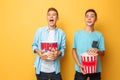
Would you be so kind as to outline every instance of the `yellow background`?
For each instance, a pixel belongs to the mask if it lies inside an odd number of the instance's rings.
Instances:
[[[105,39],[106,50],[106,54],[105,56],[101,58],[103,70],[102,73],[102,80],[120,80],[120,28],[120,0],[0,0],[0,80],[36,80],[34,67],[33,66],[35,56],[36,55],[32,54],[31,46],[36,29],[41,26],[47,25],[46,14],[48,8],[50,7],[54,7],[58,10],[59,14],[59,20],[57,24],[66,32],[67,40],[67,47],[64,58],[61,59],[61,71],[63,78],[63,80],[73,80],[75,71],[74,70],[74,62],[71,51],[72,51],[72,47],[73,35],[76,30],[84,28],[85,24],[84,23],[84,14],[87,9],[92,8],[96,10],[98,14],[98,20],[96,23],[95,28],[100,31],[103,32]]]

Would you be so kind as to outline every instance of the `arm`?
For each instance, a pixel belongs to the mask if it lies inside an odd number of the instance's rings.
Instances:
[[[99,44],[97,54],[101,56],[104,56],[105,54],[105,49],[104,38],[102,34],[101,35],[99,40]]]
[[[77,56],[76,48],[73,48],[72,50],[72,54],[75,61],[79,67],[82,73],[85,74],[87,74],[83,71],[84,69],[84,68],[80,63]]]
[[[104,51],[98,50],[97,53],[98,55],[103,56],[105,55]]]
[[[38,51],[38,42],[39,44],[38,40],[39,41],[38,37],[39,39],[38,33],[39,35],[39,31],[37,30],[34,36],[34,39],[32,45],[32,49],[33,53],[35,53],[39,52],[34,50],[37,49]]]
[[[78,59],[77,54],[76,47],[77,49],[76,45],[77,47],[77,33],[75,33],[74,36],[73,45],[72,54],[75,61],[80,68],[81,66],[81,65]]]
[[[81,66],[81,65],[78,59],[76,49],[77,48],[73,48],[72,50],[72,54],[75,61],[80,68]]]
[[[41,59],[46,60],[48,56],[43,54],[45,52],[43,50],[39,50],[38,45],[39,47],[39,38],[40,30],[38,29],[35,34],[33,43],[32,44],[32,49],[33,53],[37,53],[40,57]]]
[[[62,56],[63,57],[64,56],[64,52],[66,47],[66,35],[63,31],[62,36],[60,47],[60,50],[58,50],[61,57]]]

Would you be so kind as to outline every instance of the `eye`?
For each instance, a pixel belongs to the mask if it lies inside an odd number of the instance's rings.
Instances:
[[[49,16],[50,16],[49,12],[48,15]]]
[[[58,16],[55,14],[55,13],[51,15],[53,16]]]
[[[90,16],[87,15],[84,17],[88,18]]]
[[[92,14],[91,18],[95,18],[94,14],[93,16]]]

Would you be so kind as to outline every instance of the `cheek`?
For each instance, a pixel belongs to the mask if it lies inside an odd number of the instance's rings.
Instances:
[[[95,22],[97,20],[94,18],[92,18],[92,21]]]
[[[47,15],[47,19],[50,19],[49,15],[48,17]]]
[[[54,18],[57,22],[58,18],[57,17]]]
[[[54,18],[57,18],[57,16],[54,16]]]
[[[85,18],[84,21],[87,21],[89,19]]]

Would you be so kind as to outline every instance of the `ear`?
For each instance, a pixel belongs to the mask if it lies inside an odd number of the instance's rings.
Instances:
[[[59,17],[57,15],[57,20],[59,20]]]
[[[96,23],[97,19],[97,17],[95,20]]]

